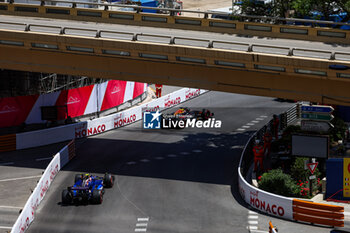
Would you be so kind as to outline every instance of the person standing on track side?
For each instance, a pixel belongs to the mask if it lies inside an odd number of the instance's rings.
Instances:
[[[264,155],[269,156],[269,155],[271,151],[272,136],[270,132],[267,129],[264,135],[263,134],[264,148]]]
[[[253,147],[254,159],[254,172],[256,172],[258,167],[258,162],[259,164],[260,170],[264,170],[263,164],[264,154],[264,147],[261,145],[259,140],[256,140],[255,142],[255,146]]]
[[[156,97],[159,98],[161,97],[161,94],[163,85],[161,84],[155,84],[156,90]]]
[[[278,140],[279,122],[279,117],[277,115],[273,115],[273,131],[275,138],[275,140]]]

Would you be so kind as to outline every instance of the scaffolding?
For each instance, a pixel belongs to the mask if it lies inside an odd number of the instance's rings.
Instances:
[[[9,97],[31,95],[40,94],[45,94],[68,89],[77,88],[104,82],[106,80],[100,79],[95,79],[84,76],[79,77],[77,76],[66,75],[52,74],[38,73],[17,71],[7,70],[0,70],[0,98]]]

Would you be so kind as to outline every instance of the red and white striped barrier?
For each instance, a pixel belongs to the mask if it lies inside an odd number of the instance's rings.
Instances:
[[[97,84],[73,89],[60,91],[48,94],[12,97],[6,98],[0,98],[0,127],[7,127],[16,126],[24,123],[29,124],[44,123],[47,122],[41,119],[41,106],[67,106],[67,108],[58,108],[58,120],[66,119],[68,115],[72,118],[106,110],[117,106],[137,97],[147,90],[147,84],[135,82],[115,80],[111,80],[101,84]]]
[[[17,150],[47,145],[83,137],[91,136],[129,124],[142,119],[142,110],[147,108],[157,110],[171,107],[195,97],[207,91],[203,90],[191,88],[183,88],[174,92],[152,101],[123,111],[106,116],[83,122],[35,131],[16,134],[16,148]]]

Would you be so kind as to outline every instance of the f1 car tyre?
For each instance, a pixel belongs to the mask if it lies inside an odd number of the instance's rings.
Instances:
[[[92,199],[93,203],[97,204],[101,204],[103,200],[103,192],[100,190],[94,189],[92,193]]]
[[[114,183],[114,178],[111,174],[107,173],[106,173],[104,177],[104,185],[106,188],[110,188],[113,187]]]
[[[82,175],[80,174],[76,174],[75,177],[74,184],[78,181],[82,179]]]
[[[66,189],[62,191],[62,204],[70,204],[72,202],[72,198],[71,193],[67,190]]]

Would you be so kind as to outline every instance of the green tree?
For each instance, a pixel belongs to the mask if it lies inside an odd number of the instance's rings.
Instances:
[[[264,2],[263,1],[247,0],[243,0],[241,5],[242,11],[243,14],[250,15],[262,16],[266,16],[270,15],[271,8],[271,4],[264,4]]]
[[[287,13],[291,10],[293,0],[275,0],[271,2],[272,10],[272,16],[284,18],[287,17]]]
[[[259,182],[259,188],[260,188],[268,192],[274,193],[279,195],[296,197],[299,196],[301,190],[299,186],[297,186],[296,182],[292,179],[290,175],[283,173],[283,171],[279,168],[280,169],[275,169],[271,170],[268,172],[263,174],[260,181]]]
[[[294,162],[292,166],[291,167],[291,176],[292,176],[294,180],[303,182],[306,180],[307,176],[309,173],[309,171],[304,169],[304,163],[309,159],[307,158],[301,157],[297,157]]]
[[[347,126],[343,120],[337,117],[330,122],[333,124],[334,128],[331,129],[329,133],[330,137],[330,141],[333,142],[337,142],[338,140],[342,140],[345,134],[346,129],[347,131]]]
[[[308,161],[309,159],[310,158],[302,157],[297,157],[291,167],[291,176],[294,180],[298,182],[298,184],[303,183],[309,180],[309,178],[307,177],[311,176],[311,174],[309,170],[304,168],[305,161]],[[317,178],[321,176],[321,173],[318,168],[316,168],[313,174],[314,175],[317,177],[309,182],[312,182],[313,192],[317,190],[318,189],[317,182]]]

